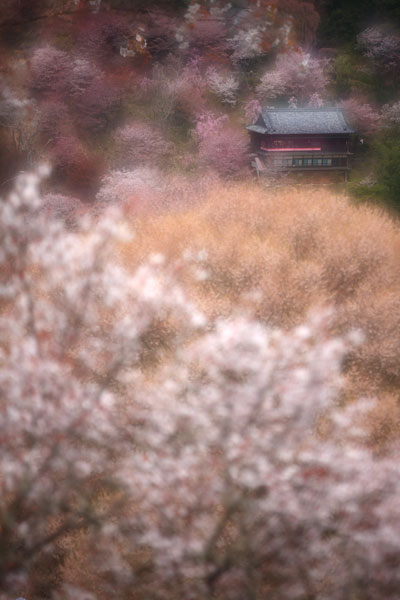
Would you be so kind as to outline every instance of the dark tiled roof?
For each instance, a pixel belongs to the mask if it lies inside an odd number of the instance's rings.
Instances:
[[[354,130],[349,127],[346,122],[343,114],[340,109],[302,109],[263,109],[255,125],[249,126],[248,129],[259,133],[278,134],[333,134],[354,133]]]

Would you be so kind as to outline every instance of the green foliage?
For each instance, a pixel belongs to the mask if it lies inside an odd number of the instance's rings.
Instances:
[[[354,42],[357,34],[377,20],[387,20],[391,22],[400,24],[400,4],[398,0],[326,0],[321,11],[321,20],[318,33],[319,43],[322,45],[341,45],[347,42]]]
[[[334,73],[336,93],[340,96],[346,96],[352,92],[369,93],[377,86],[376,78],[366,70],[364,69],[359,56],[351,52],[343,52],[336,58],[334,66]]]
[[[360,25],[364,23],[369,14],[374,12],[375,0],[353,0],[350,2],[347,0],[326,0],[321,15],[321,19],[318,36],[322,44],[342,44],[354,40],[360,29]]]
[[[398,214],[400,211],[400,131],[395,129],[387,132],[375,141],[371,148],[370,157],[372,161],[371,169],[373,172],[373,176],[366,177],[360,181],[351,183],[348,189],[357,202],[370,202],[376,204],[385,206],[389,211]]]
[[[394,130],[383,136],[375,145],[375,150],[377,159],[376,174],[378,187],[381,189],[382,198],[389,207],[400,212],[400,143],[399,130]]]

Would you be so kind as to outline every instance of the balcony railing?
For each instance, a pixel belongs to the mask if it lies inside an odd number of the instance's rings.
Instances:
[[[264,159],[267,158],[266,165],[276,169],[291,170],[301,169],[310,170],[349,169],[348,158],[351,153],[343,152],[323,152],[313,153],[312,151],[307,153],[294,151],[291,149],[278,154],[261,151],[257,154]]]

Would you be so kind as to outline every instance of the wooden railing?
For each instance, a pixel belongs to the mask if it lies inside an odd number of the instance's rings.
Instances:
[[[299,152],[291,150],[287,151],[278,154],[261,151],[257,153],[261,160],[266,163],[266,167],[270,166],[275,169],[290,170],[350,170],[348,159],[351,153],[345,152],[320,152],[316,153],[312,152]]]

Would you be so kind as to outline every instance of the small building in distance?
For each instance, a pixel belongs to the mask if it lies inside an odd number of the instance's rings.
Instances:
[[[267,108],[262,110],[255,123],[247,127],[251,137],[251,151],[253,155],[252,166],[256,169],[257,175],[277,173],[293,174],[295,177],[318,182],[347,181],[348,173],[351,167],[350,162],[352,143],[355,131],[349,127],[341,110],[337,108],[306,108],[284,109]],[[309,176],[305,177],[308,172]]]

